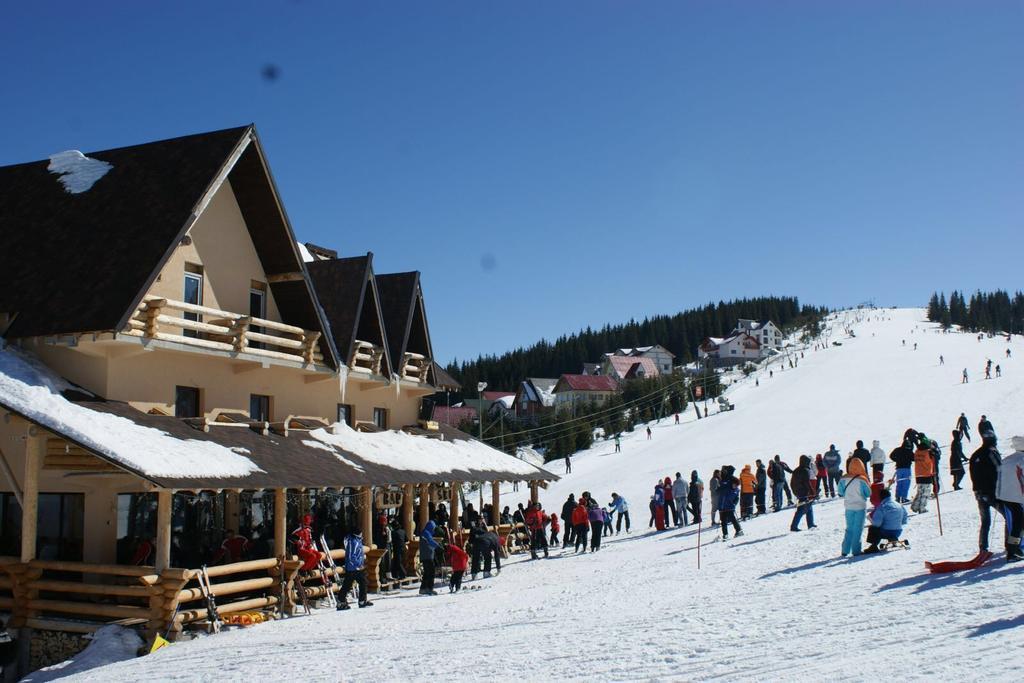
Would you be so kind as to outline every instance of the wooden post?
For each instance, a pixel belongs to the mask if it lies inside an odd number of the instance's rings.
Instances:
[[[539,501],[538,490],[538,485],[536,481],[529,482],[530,490],[530,498],[531,504],[535,504]]]
[[[453,534],[458,532],[460,528],[459,491],[461,486],[459,482],[452,481],[450,488],[450,514],[449,527]]]
[[[492,484],[492,515],[491,524],[494,526],[498,526],[500,522],[500,482],[495,480]]]
[[[38,518],[38,479],[39,469],[45,453],[45,437],[39,435],[37,430],[33,425],[28,431],[26,443],[22,519],[21,562],[28,562],[36,559],[37,524]]]
[[[280,558],[286,556],[287,516],[287,506],[286,489],[274,489],[274,508],[275,512],[274,521],[274,551],[275,557]]]
[[[402,486],[403,496],[401,515],[401,524],[406,533],[408,539],[412,539],[414,527],[413,520],[413,499],[415,488],[410,483]]]
[[[419,484],[419,510],[418,519],[419,529],[422,531],[429,519],[429,508],[430,484]]]
[[[155,568],[157,573],[162,572],[170,567],[170,558],[172,511],[172,504],[173,492],[168,489],[160,489],[157,493],[157,525]]]
[[[229,529],[233,530],[236,534],[240,533],[239,523],[240,493],[237,491],[225,491],[224,502],[224,517],[225,531]]]
[[[363,535],[364,543],[364,547],[369,549],[375,547],[372,542],[372,532],[373,528],[372,515],[372,487],[362,487],[360,491],[360,508],[359,512],[360,524]]]

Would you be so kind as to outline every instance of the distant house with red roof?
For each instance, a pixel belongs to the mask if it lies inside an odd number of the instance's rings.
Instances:
[[[435,405],[432,412],[431,419],[436,422],[443,423],[457,428],[466,421],[476,422],[478,419],[478,412],[475,408],[464,406],[455,406],[451,407],[440,405]]]
[[[599,406],[604,403],[619,390],[618,382],[614,377],[603,375],[563,374],[559,379],[553,390],[556,410],[594,402]]]
[[[640,356],[607,355],[604,360],[601,369],[601,375],[609,376],[621,381],[626,380],[656,377],[660,374],[659,369],[652,358]]]

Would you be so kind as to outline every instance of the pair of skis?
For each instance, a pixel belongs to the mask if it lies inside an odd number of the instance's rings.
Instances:
[[[207,567],[204,563],[201,568],[197,577],[201,591],[206,601],[208,627],[210,633],[219,633],[221,629],[221,622],[216,605],[215,597],[209,577]]]

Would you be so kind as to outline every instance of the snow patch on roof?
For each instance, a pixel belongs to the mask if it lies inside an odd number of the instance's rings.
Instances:
[[[361,472],[365,472],[365,468],[341,455],[334,447],[321,441],[309,439],[301,441],[303,445],[309,447],[329,452],[333,454],[341,461],[345,464],[348,465]]]
[[[310,437],[357,455],[368,462],[404,470],[417,471],[432,475],[447,474],[457,470],[492,470],[527,476],[536,476],[537,468],[475,440],[444,440],[414,435],[394,430],[372,433],[358,432],[342,422],[332,426],[333,434],[322,428],[310,432]]]
[[[159,430],[139,425],[125,418],[88,409],[63,397],[60,392],[67,389],[77,390],[35,358],[22,350],[8,346],[0,349],[0,404],[50,430],[101,454],[118,464],[147,476],[188,478],[213,476],[238,477],[261,471],[250,459],[226,447],[211,442],[179,439]]]
[[[317,260],[312,254],[306,246],[306,245],[300,242],[297,242],[297,246],[300,254],[303,261],[307,263],[313,262]]]
[[[59,176],[59,180],[67,192],[73,194],[79,194],[87,191],[113,167],[110,163],[87,157],[81,152],[77,150],[68,150],[51,155],[48,171]]]

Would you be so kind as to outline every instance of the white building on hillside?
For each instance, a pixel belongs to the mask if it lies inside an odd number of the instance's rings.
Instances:
[[[717,367],[740,364],[749,361],[756,362],[762,358],[763,347],[756,338],[745,332],[738,332],[724,338],[708,337],[700,346],[698,350],[698,357],[702,363],[710,361],[711,364]]]
[[[777,350],[781,349],[783,341],[783,337],[782,333],[776,325],[770,321],[758,321],[746,319],[739,319],[737,325],[732,334],[742,333],[744,332],[755,338],[759,342],[763,348],[763,355],[767,355],[769,349],[773,349]]]

